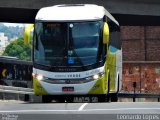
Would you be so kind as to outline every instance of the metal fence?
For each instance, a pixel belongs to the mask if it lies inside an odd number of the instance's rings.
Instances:
[[[34,94],[33,89],[29,88],[16,87],[10,86],[4,86],[0,85],[0,93],[2,93],[2,99],[5,99],[5,94],[7,93],[12,94],[16,94],[17,96],[18,101],[19,99],[19,95],[21,94],[25,95],[24,97],[24,101],[29,101],[29,96],[34,96]],[[137,93],[120,93],[122,92],[118,93],[118,97],[121,98],[132,98],[134,103],[136,100],[134,99],[139,98],[156,98],[159,103],[160,101],[160,94],[153,94]]]
[[[160,101],[160,94],[154,94],[140,93],[119,93],[118,96],[120,98],[132,98],[134,103],[136,100],[136,98],[156,98],[159,103]]]
[[[24,61],[17,59],[13,59],[6,57],[8,58],[4,57],[0,57],[0,85],[10,86],[19,87],[32,88],[32,62]]]
[[[26,101],[29,100],[29,96],[34,96],[33,90],[32,87],[32,62],[23,61],[18,59],[13,59],[1,57],[0,58],[0,95],[2,99],[5,99],[5,94],[16,94],[18,100],[20,95],[24,95],[24,97]],[[134,93],[130,93],[133,92],[133,91],[129,91],[129,93],[127,93],[124,91],[123,93],[119,93],[118,96],[120,98],[133,98],[133,102],[137,101],[136,100],[136,98],[157,98],[158,101],[160,101],[160,94],[152,94],[140,93],[136,93],[137,88],[136,83],[135,81],[132,81],[130,86],[132,90],[134,90]]]

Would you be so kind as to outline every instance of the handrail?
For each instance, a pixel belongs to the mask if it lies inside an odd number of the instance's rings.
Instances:
[[[135,99],[138,98],[157,98],[159,103],[160,101],[160,94],[156,94],[146,93],[118,93],[118,97],[123,98],[133,98],[133,102],[135,102]]]
[[[33,89],[29,88],[18,87],[8,86],[4,86],[0,85],[0,92],[8,93],[12,93],[25,94],[33,95],[34,93],[33,94]]]
[[[0,93],[10,93],[21,94],[30,95],[34,95],[34,90],[30,88],[17,87],[9,86],[4,86],[0,85]],[[131,93],[119,92],[118,95],[118,97],[123,98],[158,98],[158,101],[160,101],[160,94],[154,94],[148,93],[150,94],[146,93]]]
[[[118,97],[131,98],[135,97],[138,98],[160,98],[160,94],[156,94],[146,93],[134,93],[136,94],[132,93],[120,93],[122,92],[118,93]]]

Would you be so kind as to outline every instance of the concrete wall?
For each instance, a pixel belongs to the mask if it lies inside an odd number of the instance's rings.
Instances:
[[[105,7],[112,13],[128,14],[141,15],[152,15],[150,16],[157,15],[155,16],[160,15],[160,1],[158,0],[0,0],[0,8],[14,8],[31,9],[38,9],[42,7],[51,6],[59,4],[94,4],[101,5]],[[136,6],[136,10],[135,8]]]
[[[119,21],[120,25],[160,25],[160,1],[158,0],[0,0],[0,22],[4,22],[23,23],[33,23],[34,21],[35,16],[38,10],[43,7],[56,5],[59,4],[95,4],[103,6]],[[81,14],[83,13],[78,13]]]

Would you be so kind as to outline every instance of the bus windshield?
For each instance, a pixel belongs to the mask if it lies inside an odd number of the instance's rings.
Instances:
[[[40,64],[52,66],[82,66],[94,64],[97,62],[100,51],[99,49],[103,47],[103,44],[100,48],[101,43],[102,45],[101,34],[102,26],[103,22],[101,21],[96,21],[92,22],[74,22],[70,23],[64,22],[57,23],[53,22],[38,22],[35,24],[34,39],[34,62]]]

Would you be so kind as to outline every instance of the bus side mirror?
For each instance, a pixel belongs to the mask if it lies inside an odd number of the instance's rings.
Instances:
[[[108,23],[105,22],[103,28],[103,44],[108,44],[109,42],[109,28]]]
[[[32,35],[31,37],[31,32],[34,33],[32,31],[34,27],[34,24],[30,24],[25,27],[24,36],[24,43],[26,44],[30,44],[31,39]]]

